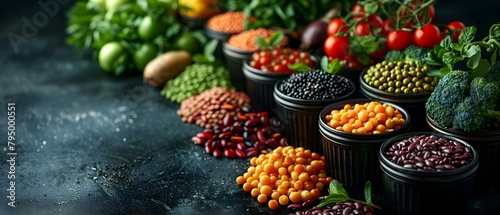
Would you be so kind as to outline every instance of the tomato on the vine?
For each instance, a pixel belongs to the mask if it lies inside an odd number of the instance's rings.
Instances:
[[[352,16],[353,19],[361,19],[365,17],[365,13],[366,13],[365,9],[360,5],[359,4],[355,4],[352,9],[352,11],[351,9],[353,15]]]
[[[392,18],[388,18],[383,21],[383,30],[386,34],[395,29],[396,29],[396,27],[393,23],[393,22]]]
[[[363,21],[360,21],[355,27],[355,32],[357,36],[366,36],[371,35],[371,31],[369,26],[367,22]]]
[[[453,42],[457,42],[458,40],[458,38],[462,30],[466,27],[462,22],[458,21],[452,21],[447,25],[447,29],[453,32],[452,39]]]
[[[439,29],[436,25],[430,23],[420,28],[416,29],[413,35],[413,38],[416,44],[421,47],[426,48],[431,48],[438,44],[441,40],[441,33]]]
[[[331,20],[327,27],[327,34],[328,36],[337,34],[339,31],[343,31],[341,32],[344,33],[347,31],[347,22],[341,18],[338,17]]]
[[[377,29],[380,29],[380,32],[378,33],[384,34],[388,33],[383,29],[384,22],[382,18],[376,14],[373,14],[368,17],[368,24],[370,27],[370,28],[375,30],[375,32],[379,30]]]
[[[331,57],[333,58],[344,59],[346,55],[348,55],[350,47],[349,40],[347,37],[343,36],[327,36],[329,37],[325,40],[324,47],[324,51],[326,55]]]
[[[409,7],[403,6],[399,9],[398,17],[402,18],[403,17],[409,17],[414,16],[413,11],[417,10],[421,4],[422,4],[426,1],[424,0],[420,0],[422,1],[414,1],[411,5],[407,6]],[[427,7],[427,11],[420,11],[417,15],[419,21],[425,23],[429,22],[433,20],[435,16],[435,9],[434,5],[430,5]],[[427,17],[424,17],[424,13],[425,15],[427,12]],[[415,22],[409,22],[409,24],[413,24]],[[428,18],[426,19],[423,18]],[[410,27],[412,26],[407,26]]]
[[[401,30],[393,30],[388,33],[386,38],[387,40],[387,47],[391,50],[402,50],[414,43],[413,37],[413,33],[411,31]]]

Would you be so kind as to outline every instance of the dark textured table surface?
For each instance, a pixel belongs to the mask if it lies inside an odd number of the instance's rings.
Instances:
[[[116,77],[105,75],[88,52],[82,52],[64,44],[66,19],[65,14],[75,1],[60,1],[58,11],[34,32],[22,32],[23,18],[31,19],[42,10],[36,1],[8,1],[0,2],[0,161],[0,214],[35,214],[39,215],[52,214],[286,214],[290,212],[283,209],[273,212],[256,201],[235,183],[235,178],[245,172],[248,166],[248,160],[216,159],[204,153],[202,148],[191,143],[190,138],[202,129],[197,126],[184,123],[175,113],[179,106],[161,97],[158,90],[145,85],[140,76]],[[442,1],[436,8],[438,20],[450,21],[453,17],[464,20],[465,24],[487,27],[500,19],[497,12],[492,18],[481,11],[491,11],[500,5],[494,1],[476,1],[474,8],[452,1]],[[8,173],[10,167],[7,142],[7,103],[15,103],[16,152],[15,159],[15,208],[8,206],[10,191]],[[500,198],[498,193],[472,196],[467,214],[500,214]],[[12,33],[22,36],[27,40],[16,45],[7,36]],[[487,29],[483,29],[479,32],[484,35]]]

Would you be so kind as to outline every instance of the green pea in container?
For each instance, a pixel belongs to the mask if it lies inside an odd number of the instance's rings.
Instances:
[[[412,93],[408,94],[402,93],[391,93],[386,91],[380,90],[368,84],[363,78],[367,71],[367,69],[362,71],[359,77],[360,92],[366,98],[383,102],[387,102],[399,105],[408,111],[409,115],[411,115],[413,119],[411,131],[430,131],[425,119],[426,112],[425,108],[425,104],[430,96],[432,92],[420,93]]]

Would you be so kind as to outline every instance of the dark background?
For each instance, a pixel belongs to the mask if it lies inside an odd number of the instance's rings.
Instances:
[[[140,76],[118,78],[106,75],[92,58],[89,52],[77,50],[65,44],[66,11],[75,3],[71,1],[61,6],[54,17],[50,17],[47,25],[39,28],[37,33],[15,52],[6,36],[11,32],[21,35],[22,17],[32,19],[33,15],[41,10],[36,1],[20,1],[2,0],[0,4],[0,126],[0,214],[236,214],[288,214],[284,209],[273,212],[258,203],[235,183],[235,178],[244,173],[249,165],[247,160],[215,159],[205,154],[203,148],[194,145],[188,140],[202,128],[182,122],[175,112],[179,107],[160,96],[159,91],[144,84]],[[500,21],[499,1],[478,0],[440,1],[436,5],[436,23],[445,23],[456,19],[478,27],[478,38],[486,36],[490,25]],[[6,153],[7,105],[10,101],[16,103],[16,147],[18,154],[16,158],[16,193],[17,209],[7,207],[7,172],[8,166]],[[499,214],[500,203],[496,195],[474,196],[469,203],[467,214]]]

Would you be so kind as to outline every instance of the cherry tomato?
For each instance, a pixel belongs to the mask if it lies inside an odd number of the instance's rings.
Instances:
[[[361,36],[366,36],[371,35],[370,27],[369,26],[367,22],[363,21],[360,21],[355,27],[355,31],[356,35]]]
[[[338,36],[340,37],[334,36],[330,36],[325,40],[324,47],[324,51],[326,55],[335,58],[343,59],[347,55],[348,55],[350,47],[348,38],[344,36]]]
[[[337,34],[340,30],[343,34],[344,33],[347,31],[347,23],[341,18],[338,17],[331,20],[327,27],[327,34],[328,36]]]
[[[431,48],[438,44],[441,40],[441,33],[438,27],[431,23],[426,25],[421,28],[416,29],[413,35],[413,38],[416,44],[421,47],[426,48]]]
[[[386,38],[387,40],[387,47],[391,50],[402,50],[414,43],[413,38],[413,33],[410,31],[402,30],[398,30],[394,31],[394,30],[388,33]]]
[[[396,28],[393,22],[392,18],[388,18],[383,21],[383,30],[386,34],[391,31],[392,31]]]
[[[458,21],[452,21],[447,25],[447,29],[451,31],[453,33],[452,38],[453,43],[458,41],[458,38],[461,32],[465,27],[465,26],[462,22]]]
[[[352,18],[355,19],[361,19],[365,17],[365,13],[366,13],[365,9],[360,5],[359,4],[355,4],[352,9],[352,15],[353,13]]]
[[[379,31],[379,33],[384,34],[388,33],[383,29],[384,22],[382,18],[376,14],[373,14],[368,17],[368,24],[372,30],[373,29],[375,32]],[[381,30],[378,30],[379,29]]]

